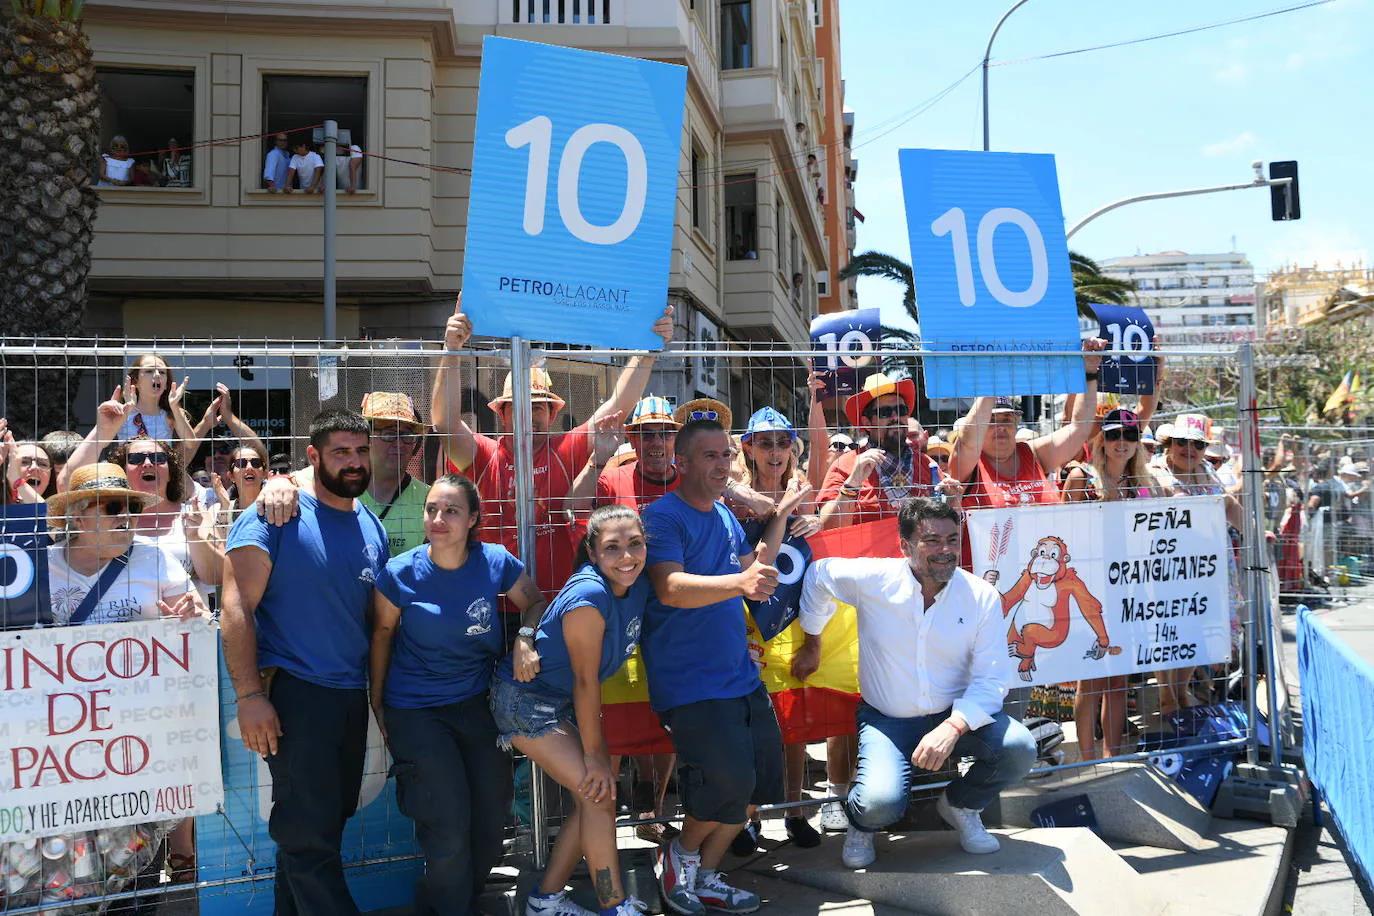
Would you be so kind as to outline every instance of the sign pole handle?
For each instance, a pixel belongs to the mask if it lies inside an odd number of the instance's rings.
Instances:
[[[1261,476],[1253,352],[1250,341],[1243,341],[1239,350],[1239,389],[1238,393],[1239,445],[1242,456],[1242,502],[1247,522],[1242,535],[1243,581],[1248,598],[1248,617],[1245,638],[1245,663],[1246,703],[1249,732],[1246,751],[1248,764],[1259,763],[1258,692],[1258,641],[1261,623],[1267,619],[1268,581],[1266,556],[1267,550],[1262,523]],[[1272,702],[1273,676],[1271,670],[1267,679],[1270,689],[1270,738],[1277,733]],[[1266,655],[1272,660],[1271,639],[1266,638]]]
[[[532,409],[530,384],[531,358],[529,341],[517,336],[511,338],[511,376],[513,448],[515,471],[515,511],[519,554],[531,579],[537,581],[537,564],[534,508],[536,498],[534,490]],[[536,868],[542,870],[546,865],[547,840],[546,803],[541,769],[530,762],[531,819],[533,856]]]

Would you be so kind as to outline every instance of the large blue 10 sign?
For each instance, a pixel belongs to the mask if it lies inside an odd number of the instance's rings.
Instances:
[[[922,360],[928,398],[1082,392],[1085,384],[1082,358],[1034,356],[1037,352],[1077,350],[1080,346],[1074,294],[1053,157],[1049,155],[939,150],[901,150],[899,154],[922,341],[926,350],[983,355]]]
[[[686,70],[680,66],[490,36],[484,39],[463,274],[463,306],[477,334],[534,339],[596,346],[660,348],[663,342],[649,330],[665,306],[676,205]]]

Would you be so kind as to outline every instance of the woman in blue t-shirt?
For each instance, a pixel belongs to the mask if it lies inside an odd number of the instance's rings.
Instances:
[[[601,727],[601,683],[613,675],[637,646],[650,586],[642,574],[648,549],[641,520],[635,510],[618,504],[600,507],[592,513],[578,556],[577,569],[541,617],[533,638],[539,666],[533,675],[523,663],[518,674],[512,656],[502,660],[492,685],[491,704],[502,746],[517,748],[573,794],[577,807],[562,826],[541,883],[528,897],[526,916],[549,916],[587,912],[564,898],[566,884],[576,864],[585,856],[603,916],[637,916],[638,910],[626,899],[619,870],[615,836],[614,777]]]
[[[513,795],[510,758],[501,750],[487,700],[492,670],[504,647],[497,603],[502,592],[521,611],[540,612],[546,603],[521,563],[503,547],[478,541],[481,512],[479,494],[469,479],[448,474],[431,487],[424,506],[424,532],[429,542],[391,559],[376,580],[370,662],[372,706],[393,755],[399,807],[416,822],[416,834],[427,860],[417,912],[466,915],[476,911],[476,898],[502,851],[503,830]]]

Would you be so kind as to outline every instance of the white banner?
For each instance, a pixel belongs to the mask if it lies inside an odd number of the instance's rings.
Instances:
[[[0,840],[167,820],[214,812],[223,800],[218,713],[219,706],[216,626],[208,621],[164,620],[5,632],[0,651]]]
[[[1224,662],[1230,658],[1229,540],[1221,497],[1188,497],[977,510],[967,516],[974,573],[993,583],[1001,593],[1009,653],[1017,661],[1017,674],[1010,685],[1047,684]]]

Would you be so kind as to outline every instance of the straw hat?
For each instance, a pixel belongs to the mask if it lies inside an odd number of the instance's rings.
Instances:
[[[856,427],[860,425],[860,419],[871,402],[882,396],[892,394],[898,395],[906,405],[910,413],[915,411],[915,383],[909,378],[895,379],[883,373],[876,373],[866,378],[862,389],[847,399],[844,405],[844,411],[851,424]]]
[[[696,398],[678,407],[674,413],[674,417],[680,426],[695,420],[713,420],[719,423],[727,430],[731,430],[733,417],[731,409],[720,401],[713,398]]]
[[[119,465],[108,462],[100,462],[78,468],[72,473],[68,489],[54,495],[46,500],[49,527],[64,527],[68,508],[72,502],[102,497],[119,497],[138,503],[144,508],[159,501],[158,495],[131,489],[126,473]]]
[[[550,403],[555,414],[565,406],[565,401],[553,392],[551,379],[547,371],[539,366],[530,369],[530,396],[532,402]],[[508,372],[505,376],[501,395],[489,402],[488,406],[495,412],[501,404],[512,403],[512,374]]]
[[[361,414],[369,423],[382,422],[395,422],[417,432],[424,430],[424,425],[418,418],[412,398],[404,393],[379,391],[365,394],[361,404]]]
[[[629,419],[623,424],[628,430],[638,426],[652,424],[662,424],[680,428],[681,424],[675,419],[671,405],[665,397],[651,395],[643,398],[636,404]]]

